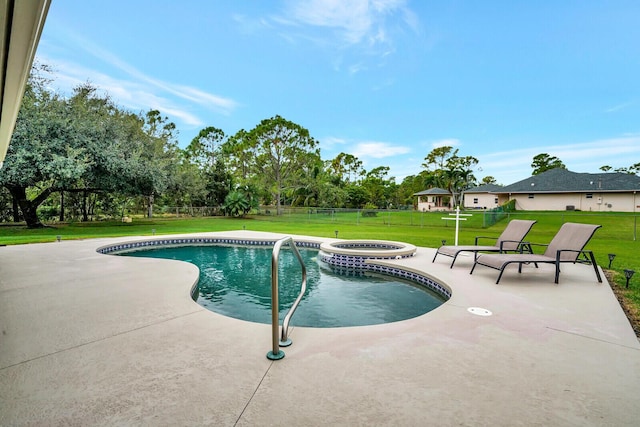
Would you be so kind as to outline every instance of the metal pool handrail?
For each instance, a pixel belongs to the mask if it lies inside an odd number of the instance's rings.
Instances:
[[[267,358],[274,360],[284,359],[285,353],[279,349],[279,345],[288,346],[293,342],[288,337],[288,328],[290,320],[301,300],[306,290],[307,275],[305,265],[292,237],[285,237],[276,242],[273,249],[271,266],[272,270],[272,285],[271,289],[272,303],[272,351],[267,353]],[[282,336],[280,340],[278,336],[279,322],[278,299],[278,264],[280,249],[287,242],[301,265],[302,277],[301,291],[286,315],[283,321],[282,330]]]

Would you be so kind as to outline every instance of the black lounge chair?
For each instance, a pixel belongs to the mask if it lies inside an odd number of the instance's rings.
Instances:
[[[532,220],[513,220],[512,219],[493,245],[478,245],[480,239],[495,239],[495,237],[477,236],[474,245],[444,245],[438,248],[432,262],[435,262],[436,257],[440,254],[453,258],[450,268],[452,268],[458,256],[461,252],[474,252],[474,260],[478,257],[478,252],[497,252],[501,253],[510,252],[521,252],[523,243],[523,240],[536,222]]]
[[[564,223],[560,229],[549,244],[543,254],[524,253],[514,254],[484,254],[477,257],[470,272],[472,274],[477,264],[500,270],[496,283],[498,284],[507,266],[513,263],[518,263],[518,272],[521,273],[523,263],[533,263],[537,269],[539,263],[555,264],[555,284],[559,283],[560,263],[571,263],[582,262],[592,264],[598,281],[602,281],[595,258],[592,251],[583,250],[600,225],[569,223]],[[579,259],[582,254],[583,258]]]

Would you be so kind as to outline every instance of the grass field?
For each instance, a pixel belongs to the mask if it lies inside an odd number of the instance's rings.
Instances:
[[[455,222],[441,219],[450,215],[443,213],[390,210],[376,212],[375,216],[362,216],[361,212],[332,210],[312,211],[304,210],[286,211],[280,216],[265,214],[239,218],[218,217],[182,218],[134,218],[132,223],[110,222],[93,222],[52,225],[42,229],[28,229],[23,225],[0,225],[0,244],[6,245],[56,241],[58,235],[62,239],[80,239],[137,235],[153,235],[238,230],[242,229],[324,237],[337,237],[347,239],[378,239],[399,241],[426,247],[439,247],[443,239],[453,245],[455,236]],[[477,211],[460,223],[459,244],[473,244],[475,236],[498,236],[510,219],[532,219],[538,221],[526,238],[533,243],[549,243],[563,222],[576,222],[602,225],[587,246],[596,255],[597,263],[607,270],[609,265],[609,254],[616,254],[608,273],[615,291],[621,295],[629,309],[637,316],[640,312],[640,245],[638,241],[638,215],[619,213],[597,214],[585,212],[518,212],[509,214],[494,225],[486,227],[489,222],[482,211]],[[625,288],[626,280],[623,273],[625,269],[639,272],[631,278],[629,289]]]

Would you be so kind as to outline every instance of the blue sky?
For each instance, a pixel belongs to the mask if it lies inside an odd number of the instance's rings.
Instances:
[[[241,129],[250,130],[263,119],[280,115],[307,128],[320,143],[322,158],[328,161],[343,151],[359,157],[367,170],[388,165],[398,184],[405,176],[420,173],[425,156],[436,146],[449,145],[479,159],[475,177],[493,176],[503,185],[531,176],[531,159],[540,152],[559,157],[571,171],[597,173],[600,166],[627,167],[640,160],[640,1],[549,0],[523,1],[297,0],[268,1],[142,0],[53,0],[37,53],[38,59],[56,69],[54,88],[64,92],[87,81],[108,92],[118,105],[136,112],[159,109],[178,126],[181,147],[186,145],[203,127],[214,126],[231,135]]]

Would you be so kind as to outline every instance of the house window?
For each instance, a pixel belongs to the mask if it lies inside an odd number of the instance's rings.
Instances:
[[[528,198],[531,199],[535,198],[534,197],[534,194],[528,194]]]
[[[473,201],[474,204],[478,204],[478,198],[474,198]]]
[[[587,199],[591,199],[593,198],[593,194],[591,193],[587,193],[586,196]]]
[[[497,197],[494,199],[494,203],[497,204],[499,203],[499,201]]]

